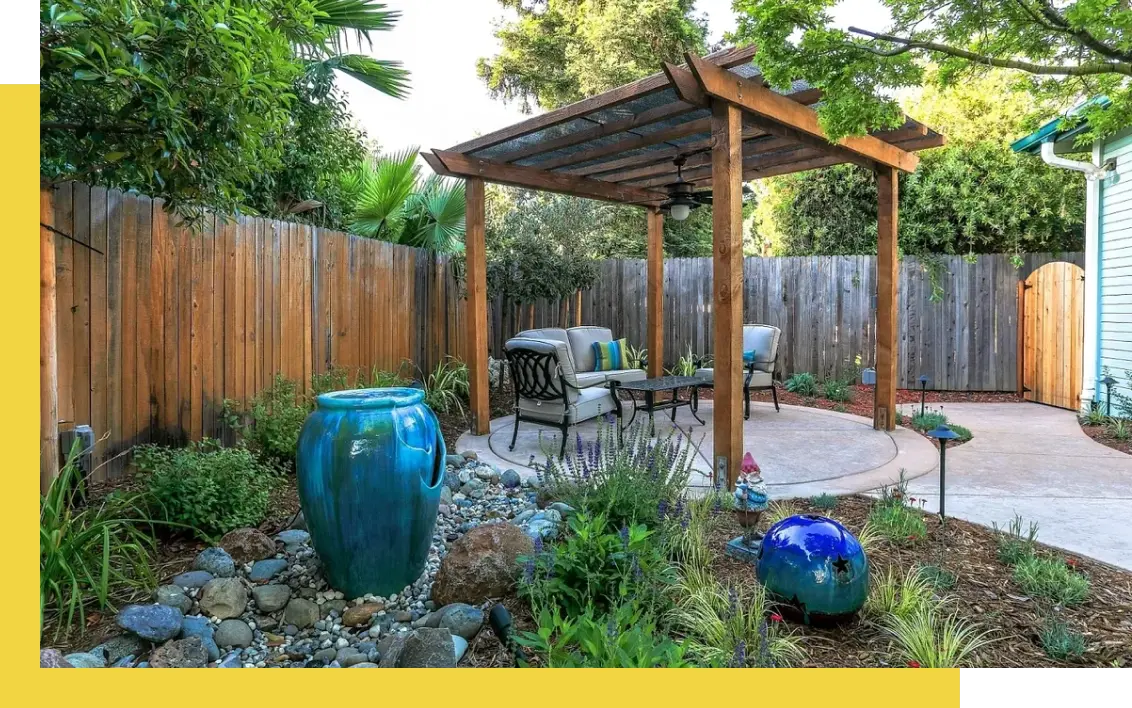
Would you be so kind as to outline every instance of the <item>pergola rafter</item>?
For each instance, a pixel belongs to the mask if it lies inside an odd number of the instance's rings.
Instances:
[[[466,247],[468,262],[469,370],[474,434],[488,433],[485,268],[484,262],[483,181],[640,206],[648,209],[648,340],[650,375],[660,375],[663,358],[663,204],[668,196],[666,186],[677,180],[676,158],[682,158],[681,176],[698,188],[711,188],[713,195],[715,370],[715,473],[733,485],[742,455],[740,396],[742,311],[741,182],[850,162],[874,171],[878,179],[878,271],[875,428],[892,429],[895,424],[897,213],[897,174],[917,168],[916,151],[945,144],[943,136],[910,118],[899,128],[829,142],[811,106],[822,99],[821,91],[800,81],[781,93],[769,88],[752,62],[753,47],[730,49],[703,57],[688,55],[684,66],[665,64],[661,72],[464,143],[422,155],[438,174],[469,179]]]

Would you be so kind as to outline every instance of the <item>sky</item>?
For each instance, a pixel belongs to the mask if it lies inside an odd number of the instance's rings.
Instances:
[[[400,60],[411,73],[411,93],[405,100],[392,99],[344,75],[339,79],[353,114],[365,132],[387,152],[416,145],[424,150],[448,147],[527,118],[517,107],[492,98],[475,71],[476,59],[497,54],[500,45],[493,35],[496,23],[506,14],[496,0],[386,0],[388,6],[402,14],[392,31],[374,35],[374,46],[368,53],[378,58]],[[845,0],[833,11],[838,25],[856,24],[873,29],[887,25],[888,14],[878,0]],[[711,42],[718,41],[735,26],[730,0],[697,0],[696,12],[707,15]]]

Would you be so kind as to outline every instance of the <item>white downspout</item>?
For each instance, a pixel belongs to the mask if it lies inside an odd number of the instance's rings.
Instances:
[[[1099,230],[1099,211],[1101,183],[1108,171],[1101,167],[1101,141],[1095,141],[1092,152],[1092,162],[1071,160],[1055,155],[1053,142],[1042,143],[1041,156],[1044,162],[1054,167],[1082,172],[1086,178],[1085,249],[1085,263],[1086,285],[1085,289],[1081,404],[1083,412],[1088,410],[1090,401],[1098,400],[1097,382],[1101,377],[1099,345],[1100,333],[1101,245]]]

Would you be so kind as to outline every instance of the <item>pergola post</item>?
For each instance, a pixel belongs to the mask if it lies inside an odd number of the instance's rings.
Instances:
[[[736,105],[717,99],[712,104],[713,309],[714,315],[714,436],[715,478],[718,484],[726,480],[729,489],[733,489],[737,480],[743,447],[742,386],[742,284],[743,274],[742,251],[742,112]]]
[[[465,185],[466,211],[465,247],[466,265],[467,314],[466,360],[469,378],[469,398],[471,413],[471,430],[474,435],[484,435],[490,432],[490,411],[488,397],[488,370],[485,219],[485,202],[484,181],[479,178],[468,178]]]
[[[648,232],[647,253],[648,258],[647,271],[647,327],[648,377],[663,377],[664,352],[664,328],[663,313],[664,299],[663,276],[663,240],[664,218],[658,208],[648,208],[647,213],[647,228]]]
[[[40,481],[41,493],[46,494],[52,482],[59,473],[59,460],[60,456],[58,430],[56,271],[54,233],[41,225],[40,267],[41,271],[40,298]],[[53,225],[54,215],[53,190],[41,190],[41,223],[46,226]]]
[[[877,170],[878,205],[877,293],[876,350],[876,380],[874,407],[874,428],[880,430],[894,430],[896,421],[896,357],[897,337],[896,314],[897,310],[898,222],[898,173],[895,168],[879,166]]]

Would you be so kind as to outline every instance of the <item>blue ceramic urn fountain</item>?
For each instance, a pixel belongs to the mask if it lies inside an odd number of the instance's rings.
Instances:
[[[841,524],[833,519],[816,515],[795,515],[773,524],[764,536],[756,564],[756,573],[771,599],[784,610],[784,614],[791,615],[807,624],[821,624],[849,619],[863,606],[868,594],[869,569],[867,557],[859,541]]]
[[[317,396],[317,407],[306,420],[298,442],[297,469],[299,497],[312,542],[324,566],[329,583],[352,599],[369,593],[384,596],[399,592],[416,580],[425,568],[436,519],[445,469],[446,450],[436,416],[423,402],[423,391],[409,387],[338,391]]]

